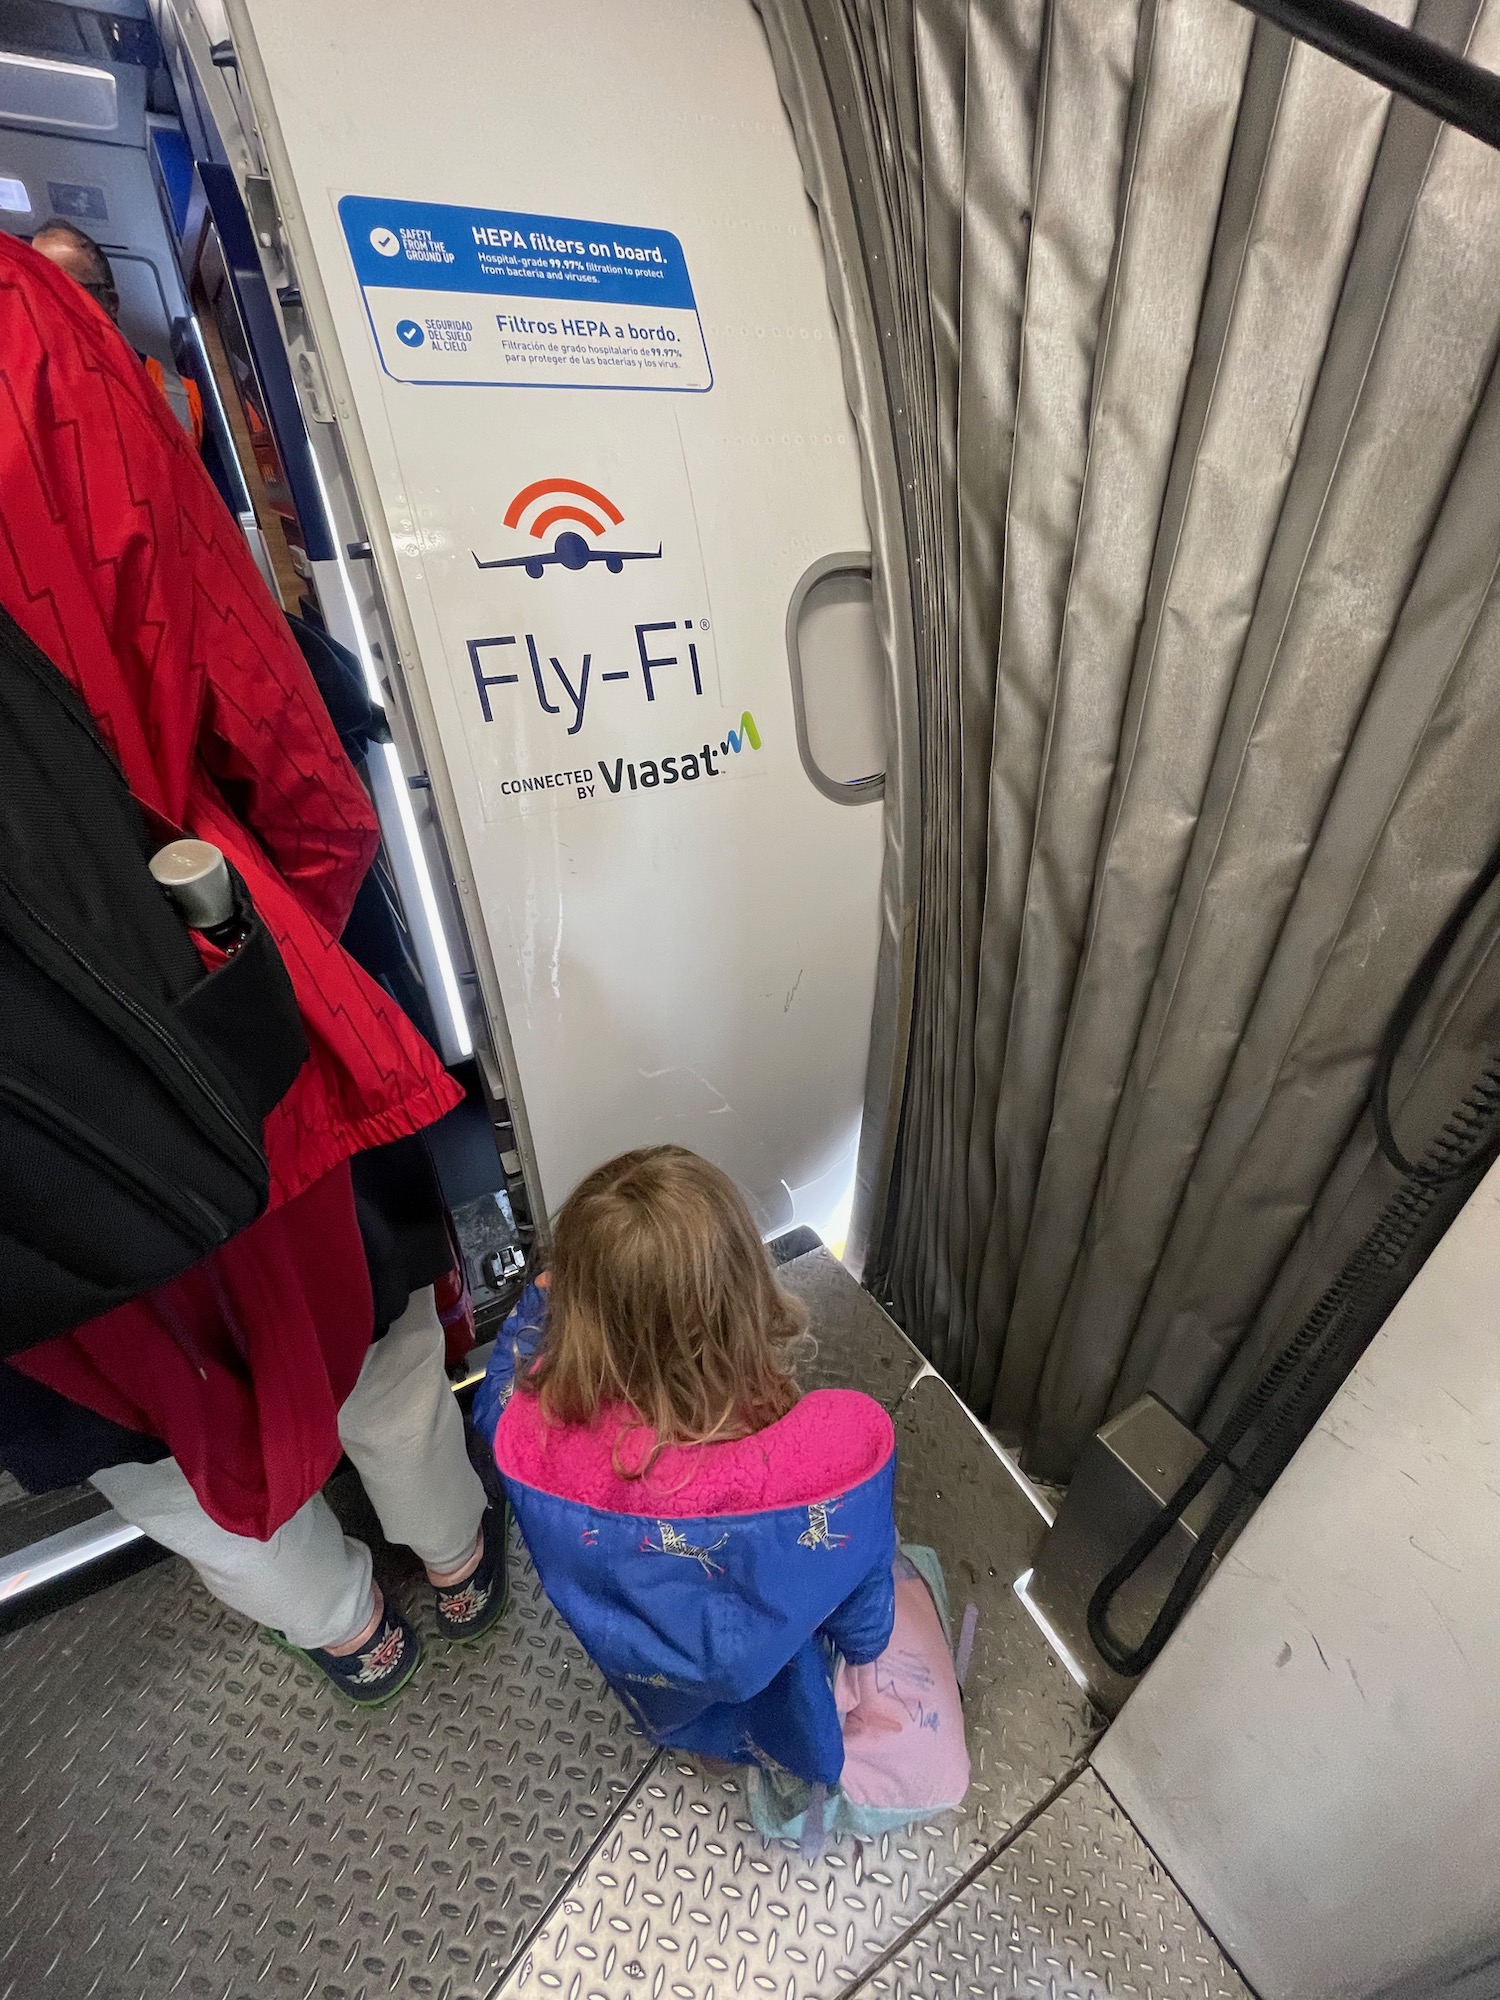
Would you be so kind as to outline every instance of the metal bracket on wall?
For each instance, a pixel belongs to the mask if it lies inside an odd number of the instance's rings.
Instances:
[[[261,250],[272,253],[279,261],[284,261],[281,252],[282,230],[272,185],[267,175],[249,174],[243,178],[241,189],[252,232]]]

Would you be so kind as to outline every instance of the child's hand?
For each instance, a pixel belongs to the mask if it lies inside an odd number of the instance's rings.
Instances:
[[[544,1270],[537,1274],[533,1281],[537,1288],[545,1291],[550,1288],[550,1271]]]

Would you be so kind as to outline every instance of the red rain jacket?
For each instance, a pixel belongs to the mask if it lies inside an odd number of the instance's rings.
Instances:
[[[108,317],[67,275],[14,239],[0,235],[0,601],[80,691],[138,798],[185,832],[214,842],[234,861],[283,953],[303,1015],[312,1056],[264,1127],[274,1207],[306,1189],[353,1153],[421,1129],[458,1103],[461,1092],[397,1006],[336,943],[378,843],[377,823],[283,617],[187,436]]]

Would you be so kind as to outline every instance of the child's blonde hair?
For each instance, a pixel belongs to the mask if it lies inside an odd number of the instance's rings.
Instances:
[[[647,1471],[661,1448],[749,1436],[786,1413],[798,1399],[791,1356],[806,1327],[806,1308],[779,1287],[742,1194],[724,1173],[686,1148],[665,1144],[626,1153],[591,1172],[566,1200],[555,1225],[547,1337],[538,1364],[524,1383],[554,1422],[590,1423],[605,1402],[628,1404],[655,1438],[638,1465],[616,1467],[634,1477]]]

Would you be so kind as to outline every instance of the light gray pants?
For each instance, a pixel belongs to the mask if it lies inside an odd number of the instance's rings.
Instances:
[[[338,1417],[339,1434],[390,1541],[409,1545],[430,1569],[441,1572],[460,1568],[472,1551],[485,1505],[484,1489],[466,1454],[461,1416],[443,1369],[443,1335],[431,1287],[413,1294],[403,1315],[370,1350]],[[99,1471],[92,1481],[125,1519],[192,1564],[209,1590],[237,1611],[280,1630],[298,1647],[337,1646],[357,1636],[375,1614],[370,1550],[345,1536],[327,1501],[317,1493],[265,1542],[233,1534],[216,1524],[199,1503],[175,1458],[149,1465],[125,1464]]]

